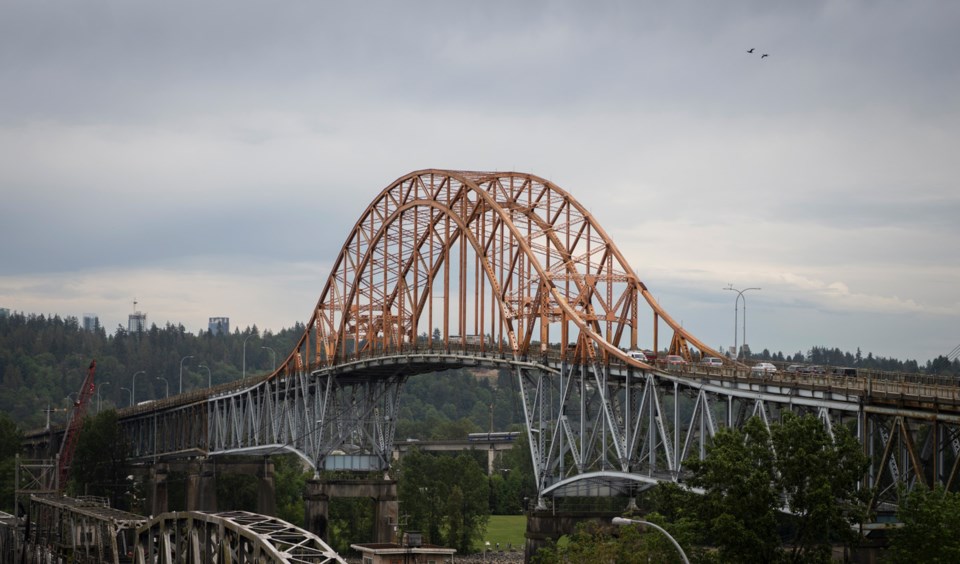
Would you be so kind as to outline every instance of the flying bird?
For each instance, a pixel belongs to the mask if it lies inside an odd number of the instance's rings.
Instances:
[[[769,55],[765,53],[761,55],[761,59],[769,56]]]
[[[749,53],[753,53],[755,49],[756,48],[751,48],[745,52]]]

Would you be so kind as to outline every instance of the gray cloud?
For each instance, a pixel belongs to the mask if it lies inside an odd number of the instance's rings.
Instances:
[[[82,3],[8,2],[0,23],[0,189],[3,211],[0,252],[0,306],[77,313],[94,309],[121,319],[134,293],[157,304],[156,317],[189,319],[200,328],[206,315],[229,315],[265,326],[292,325],[295,305],[276,317],[240,288],[225,302],[223,288],[249,282],[260,296],[319,293],[324,277],[302,264],[329,264],[367,203],[396,177],[426,167],[528,171],[547,177],[573,193],[594,213],[670,311],[712,344],[729,340],[730,311],[719,288],[729,282],[769,287],[757,299],[757,333],[779,349],[857,342],[875,352],[925,358],[953,348],[939,312],[956,312],[957,250],[956,194],[960,67],[960,6],[953,2],[835,1],[788,3],[535,2],[531,3],[242,2]],[[246,277],[266,264],[318,276],[316,281]],[[912,340],[881,324],[886,322],[919,331]],[[192,286],[176,282],[185,277],[204,281]]]

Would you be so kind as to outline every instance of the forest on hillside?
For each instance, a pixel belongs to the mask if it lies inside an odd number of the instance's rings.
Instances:
[[[83,329],[77,318],[14,313],[0,318],[0,411],[10,416],[24,431],[45,426],[49,408],[51,424],[62,423],[84,379],[91,358],[97,361],[96,378],[97,388],[89,414],[104,409],[128,407],[132,403],[158,399],[182,390],[186,392],[241,379],[245,364],[247,376],[268,372],[285,359],[305,330],[301,324],[275,333],[252,326],[219,336],[203,330],[193,335],[181,325],[151,326],[142,333],[131,333],[121,326],[110,335],[101,328],[91,331]],[[492,370],[474,374],[458,369],[435,375],[411,376],[403,388],[397,436],[404,438],[462,438],[466,433],[490,429],[507,430],[522,420],[514,380],[505,373]]]
[[[204,331],[194,334],[186,331],[183,325],[151,326],[143,333],[130,333],[120,325],[112,334],[101,328],[85,331],[76,317],[47,316],[15,312],[0,319],[0,412],[6,413],[25,430],[44,426],[48,412],[53,423],[62,422],[82,382],[91,359],[97,359],[97,390],[91,412],[164,397],[182,390],[189,391],[241,379],[245,365],[247,375],[265,373],[284,360],[304,332],[303,324],[276,332],[262,331],[254,326],[219,335]],[[441,374],[410,377],[402,390],[397,439],[461,438],[470,431],[507,430],[523,421],[515,380],[507,373],[492,371],[474,373],[464,370],[451,370]],[[807,363],[946,375],[960,375],[960,360],[940,357],[921,365],[912,360],[899,360],[815,345],[807,351],[788,354],[766,350],[753,354],[752,359]]]

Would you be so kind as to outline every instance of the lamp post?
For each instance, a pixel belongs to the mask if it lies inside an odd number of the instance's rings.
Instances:
[[[653,523],[647,521],[631,519],[620,517],[614,517],[611,522],[612,524],[621,526],[634,524],[638,525],[651,527],[657,530],[666,536],[672,543],[678,551],[683,561],[687,564],[689,564],[689,560],[678,542],[663,528]]]
[[[743,299],[744,320],[743,323],[743,344],[746,345],[746,301],[744,293],[750,290],[755,290],[759,291],[762,289],[758,287],[752,287],[741,290],[734,288],[731,283],[727,288],[723,288],[723,290],[735,291],[738,295],[735,301],[735,321],[734,334],[735,338],[734,347],[734,352],[735,358],[739,359],[739,352],[737,346],[738,305],[741,298]]]
[[[97,388],[97,413],[100,413],[102,404],[101,397],[101,391],[103,387],[111,383],[108,381],[100,384]]]
[[[157,376],[155,379],[164,381],[165,385],[165,397],[169,397],[169,386],[168,382],[165,377]]]
[[[132,396],[131,405],[133,405],[135,401],[135,388],[136,376],[140,374],[146,374],[145,370],[141,370],[133,374],[132,381]]]
[[[182,395],[182,378],[183,366],[183,362],[187,359],[193,358],[193,355],[187,355],[189,356],[182,357],[180,361],[179,380],[179,389],[178,393]]]
[[[125,387],[120,387],[121,390],[125,390],[129,392],[127,393],[130,393],[130,404],[132,407],[133,403],[133,400],[134,398],[132,390],[129,389]]]
[[[242,371],[242,379],[245,379],[245,365],[246,367],[245,358],[245,351],[247,340],[255,334],[255,332],[251,332],[244,339],[243,344],[243,348]]]
[[[260,348],[268,350],[272,353],[273,369],[274,372],[276,369],[276,351],[272,348],[268,346],[263,346]]]
[[[207,370],[208,374],[208,388],[213,386],[212,385],[212,377],[210,369],[207,365],[203,364],[199,364],[197,368],[204,368]]]

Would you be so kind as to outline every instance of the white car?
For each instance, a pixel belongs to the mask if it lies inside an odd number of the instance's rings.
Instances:
[[[759,362],[751,368],[751,374],[756,375],[763,375],[776,373],[777,371],[776,367],[772,363],[766,362]]]
[[[723,362],[722,359],[715,357],[706,357],[701,360],[700,365],[707,367],[715,367],[719,368],[723,366]]]

